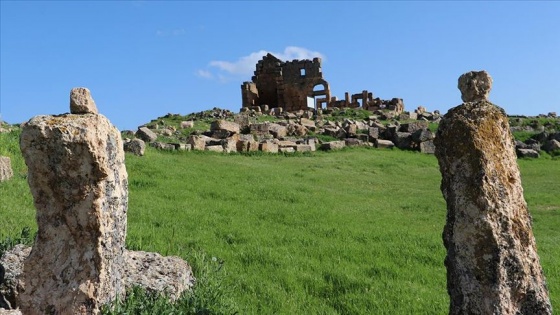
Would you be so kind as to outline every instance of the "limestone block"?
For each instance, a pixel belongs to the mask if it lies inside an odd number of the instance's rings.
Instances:
[[[238,140],[236,139],[224,139],[222,142],[223,151],[226,153],[235,152],[237,151],[237,144]]]
[[[178,257],[169,256],[165,257],[157,253],[125,250],[125,254],[124,283],[127,288],[131,288],[134,286],[140,286],[148,290],[162,293],[167,295],[173,301],[180,297],[183,292],[193,287],[194,283],[194,278],[191,267],[185,261]]]
[[[126,213],[128,200],[127,177],[124,161],[123,145],[119,131],[102,115],[90,114],[75,115],[69,114],[58,116],[35,116],[23,128],[20,140],[21,150],[28,168],[28,181],[37,211],[38,234],[33,248],[25,263],[22,278],[25,290],[19,294],[18,305],[25,314],[49,313],[66,314],[85,314],[96,313],[101,305],[110,302],[124,293],[122,274],[123,259],[126,230]]]
[[[392,148],[395,146],[393,142],[389,140],[377,139],[375,141],[375,147],[378,148]]]
[[[450,314],[551,314],[552,310],[531,227],[531,220],[524,197],[512,138],[507,117],[500,108],[486,101],[466,102],[450,110],[444,117],[439,126],[435,140],[435,152],[442,176],[441,189],[447,204],[447,220],[443,234],[443,240],[447,253],[445,264],[447,271],[447,289],[450,296]],[[476,95],[482,96],[478,91]]]
[[[82,87],[78,87],[72,89],[70,93],[70,112],[73,114],[86,114],[90,113],[93,114],[97,114],[98,112],[96,105],[90,93],[89,89]]]
[[[293,147],[279,147],[279,152],[284,153],[291,153],[295,152],[295,148]]]
[[[11,159],[8,157],[4,156],[0,156],[0,182],[8,180],[13,177],[13,170],[11,164]]]
[[[208,145],[210,146],[206,146],[205,149],[206,151],[219,152],[224,152],[224,149],[222,145]]]
[[[433,132],[427,129],[419,129],[421,130],[417,130],[410,136],[412,136],[412,140],[418,143],[427,141],[432,140],[434,139],[435,135]]]
[[[259,144],[259,150],[263,151],[261,152],[272,153],[278,153],[278,144],[268,141],[260,143]]]
[[[239,133],[240,131],[240,127],[237,123],[224,120],[217,120],[213,122],[212,121],[210,129],[213,131],[218,130],[225,130],[233,134],[234,133]]]
[[[146,127],[141,127],[137,129],[136,136],[146,142],[152,142],[156,140],[157,138],[157,133],[156,135],[153,131]]]
[[[298,152],[311,152],[313,151],[311,146],[306,144],[298,144],[297,146],[296,144],[295,151]]]
[[[205,149],[206,144],[205,137],[197,135],[190,135],[187,140],[187,144],[189,144],[191,145],[193,150],[199,150],[204,151]]]
[[[321,150],[327,150],[325,151],[332,150],[337,150],[341,149],[345,147],[345,142],[343,141],[329,141],[331,142],[322,143],[320,147]]]
[[[364,143],[362,141],[356,138],[348,138],[344,140],[346,146],[360,146]]]
[[[316,127],[315,122],[313,120],[305,118],[301,118],[300,120],[300,124],[306,128],[312,131],[314,131]]]
[[[269,132],[276,138],[278,139],[286,137],[288,131],[286,127],[275,123],[271,123],[273,124],[269,124],[268,129],[269,127]]]
[[[419,130],[428,128],[428,122],[426,121],[417,121],[413,122],[400,124],[399,131],[413,133]]]

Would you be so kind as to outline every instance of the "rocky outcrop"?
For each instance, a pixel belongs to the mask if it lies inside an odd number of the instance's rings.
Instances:
[[[472,88],[463,92],[463,99],[472,100],[450,110],[440,124],[435,140],[436,152],[442,176],[441,189],[447,204],[447,220],[444,230],[443,239],[447,254],[445,261],[447,272],[447,289],[450,296],[450,314],[551,314],[552,310],[531,227],[531,220],[524,197],[515,152],[507,118],[502,110],[480,97],[491,89],[485,82],[481,90],[479,77],[474,76],[473,82],[462,82],[466,75],[462,75],[459,86]]]
[[[21,149],[28,168],[28,179],[37,212],[38,235],[29,257],[25,262],[22,277],[25,289],[19,294],[18,305],[24,314],[47,313],[61,313],[84,314],[96,313],[100,306],[124,294],[123,274],[127,203],[128,199],[127,180],[122,141],[118,130],[102,115],[91,114],[77,115],[69,114],[58,116],[36,116],[26,123],[21,133]]]
[[[8,157],[4,156],[0,156],[0,182],[8,180],[13,177],[13,170],[11,164],[11,159]]]

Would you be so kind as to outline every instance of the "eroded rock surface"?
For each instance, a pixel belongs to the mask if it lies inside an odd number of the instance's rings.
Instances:
[[[450,298],[450,314],[551,314],[552,310],[531,227],[531,220],[523,194],[513,141],[507,117],[501,109],[486,100],[463,104],[450,110],[441,122],[434,142],[442,176],[441,190],[447,203],[447,220],[442,238],[447,251],[445,262],[447,269],[447,287]]]
[[[150,291],[154,291],[163,293],[169,296],[171,300],[176,300],[186,290],[190,289],[194,284],[194,278],[191,268],[185,261],[178,257],[170,256],[163,256],[157,253],[140,251],[133,251],[125,250],[125,257],[124,280],[127,288],[131,288],[134,286],[140,286]]]
[[[100,305],[113,301],[115,297],[124,294],[123,275],[127,204],[128,200],[127,179],[122,141],[118,130],[102,115],[92,114],[77,115],[69,114],[60,116],[36,116],[26,123],[22,131],[20,143],[22,152],[29,170],[28,179],[37,212],[38,235],[29,257],[25,262],[22,277],[25,290],[19,294],[18,305],[24,314],[46,313],[75,314],[87,314],[96,313]]]
[[[22,291],[22,282],[20,278],[23,268],[23,262],[29,255],[31,251],[31,247],[19,244],[10,250],[4,253],[0,259],[0,269],[4,271],[3,277],[0,277],[0,309],[11,309],[16,307],[16,303],[18,292]]]
[[[98,112],[96,105],[90,93],[89,89],[82,87],[72,88],[70,95],[70,112],[73,114],[86,114],[90,113],[93,114],[97,114]]]

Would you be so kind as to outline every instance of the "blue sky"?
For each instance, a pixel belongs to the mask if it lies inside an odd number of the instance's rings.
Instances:
[[[238,112],[241,105],[240,83],[250,80],[257,60],[268,51],[287,60],[321,56],[323,75],[330,84],[332,95],[344,98],[344,92],[357,93],[367,89],[383,99],[402,97],[408,111],[422,104],[429,110],[445,111],[461,103],[456,81],[460,74],[472,70],[487,70],[495,80],[490,100],[512,114],[534,115],[554,111],[560,114],[560,2],[452,1],[419,2],[415,1],[357,1],[284,1],[280,2],[232,1],[185,2],[181,1],[0,1],[0,102],[2,119],[10,123],[19,123],[41,114],[61,114],[69,111],[69,93],[72,87],[84,86],[90,89],[100,111],[120,129],[131,129],[167,113],[185,114],[218,107]]]

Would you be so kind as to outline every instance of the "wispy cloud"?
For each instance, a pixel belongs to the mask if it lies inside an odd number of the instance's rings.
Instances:
[[[200,77],[203,78],[208,79],[212,79],[214,77],[210,71],[204,70],[198,70],[196,74]]]
[[[318,57],[325,59],[325,56],[319,52],[300,47],[292,46],[287,46],[283,52],[273,52],[265,50],[261,50],[242,57],[235,61],[227,61],[217,60],[209,62],[208,67],[215,68],[218,74],[214,76],[210,70],[198,70],[198,76],[206,78],[217,78],[222,82],[228,82],[231,76],[241,77],[242,76],[252,76],[256,63],[264,56],[269,53],[284,61],[296,59],[311,59]]]

